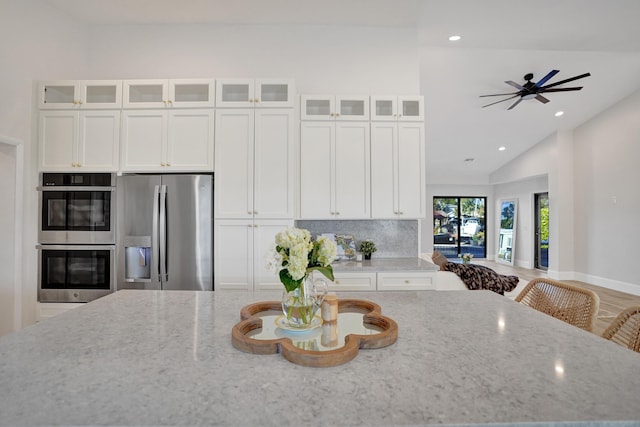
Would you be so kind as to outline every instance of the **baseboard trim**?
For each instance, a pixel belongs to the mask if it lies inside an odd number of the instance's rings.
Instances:
[[[584,282],[625,293],[640,296],[640,285],[629,283],[601,277],[577,272],[573,272],[573,279],[566,279],[569,280],[575,280]]]

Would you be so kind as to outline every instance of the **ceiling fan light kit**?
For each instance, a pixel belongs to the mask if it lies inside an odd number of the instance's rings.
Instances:
[[[485,95],[479,97],[502,96],[508,96],[508,98],[481,106],[483,108],[513,99],[518,98],[507,110],[513,109],[523,100],[528,100],[535,99],[544,104],[551,101],[542,95],[542,93],[573,91],[577,91],[582,89],[582,87],[556,88],[555,87],[569,82],[590,76],[590,73],[586,73],[546,85],[544,84],[557,74],[560,70],[553,70],[537,82],[533,83],[533,74],[529,73],[524,76],[525,83],[521,85],[512,81],[505,81],[505,83],[517,89],[517,92]]]

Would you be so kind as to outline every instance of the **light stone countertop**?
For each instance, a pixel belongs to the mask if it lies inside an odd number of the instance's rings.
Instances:
[[[364,260],[361,262],[342,260],[333,263],[332,266],[335,272],[435,272],[439,271],[439,267],[428,261],[418,257],[412,258],[376,258],[374,254],[371,260]]]
[[[64,425],[69,426],[97,425],[138,426],[148,425],[295,426],[376,426],[448,424],[525,423],[557,425],[640,425],[640,355],[489,291],[453,292],[384,292],[348,293],[348,297],[367,299],[382,305],[382,313],[399,323],[398,342],[386,348],[360,351],[354,360],[333,368],[309,368],[290,363],[279,354],[259,355],[244,353],[231,347],[231,327],[239,321],[239,310],[248,303],[278,299],[281,292],[189,291],[145,291],[123,290],[9,335],[0,338],[0,426]]]

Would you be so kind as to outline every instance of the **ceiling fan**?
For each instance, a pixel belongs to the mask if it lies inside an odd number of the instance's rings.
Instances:
[[[535,83],[532,82],[533,74],[529,73],[524,76],[526,83],[521,85],[512,81],[505,81],[505,83],[518,89],[518,92],[486,95],[482,95],[479,97],[502,96],[510,96],[508,98],[482,106],[482,108],[513,99],[518,97],[520,98],[507,109],[510,110],[517,106],[523,100],[535,99],[542,103],[548,103],[550,100],[541,95],[543,93],[581,90],[583,87],[553,88],[556,86],[590,76],[591,74],[587,73],[576,76],[550,84],[543,86],[544,84],[559,72],[559,70],[552,70],[544,77]]]

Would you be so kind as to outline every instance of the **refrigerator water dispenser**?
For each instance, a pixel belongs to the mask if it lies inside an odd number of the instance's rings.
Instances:
[[[151,281],[151,270],[150,266],[151,258],[151,236],[128,236],[124,238],[125,258],[125,281],[130,282]]]

